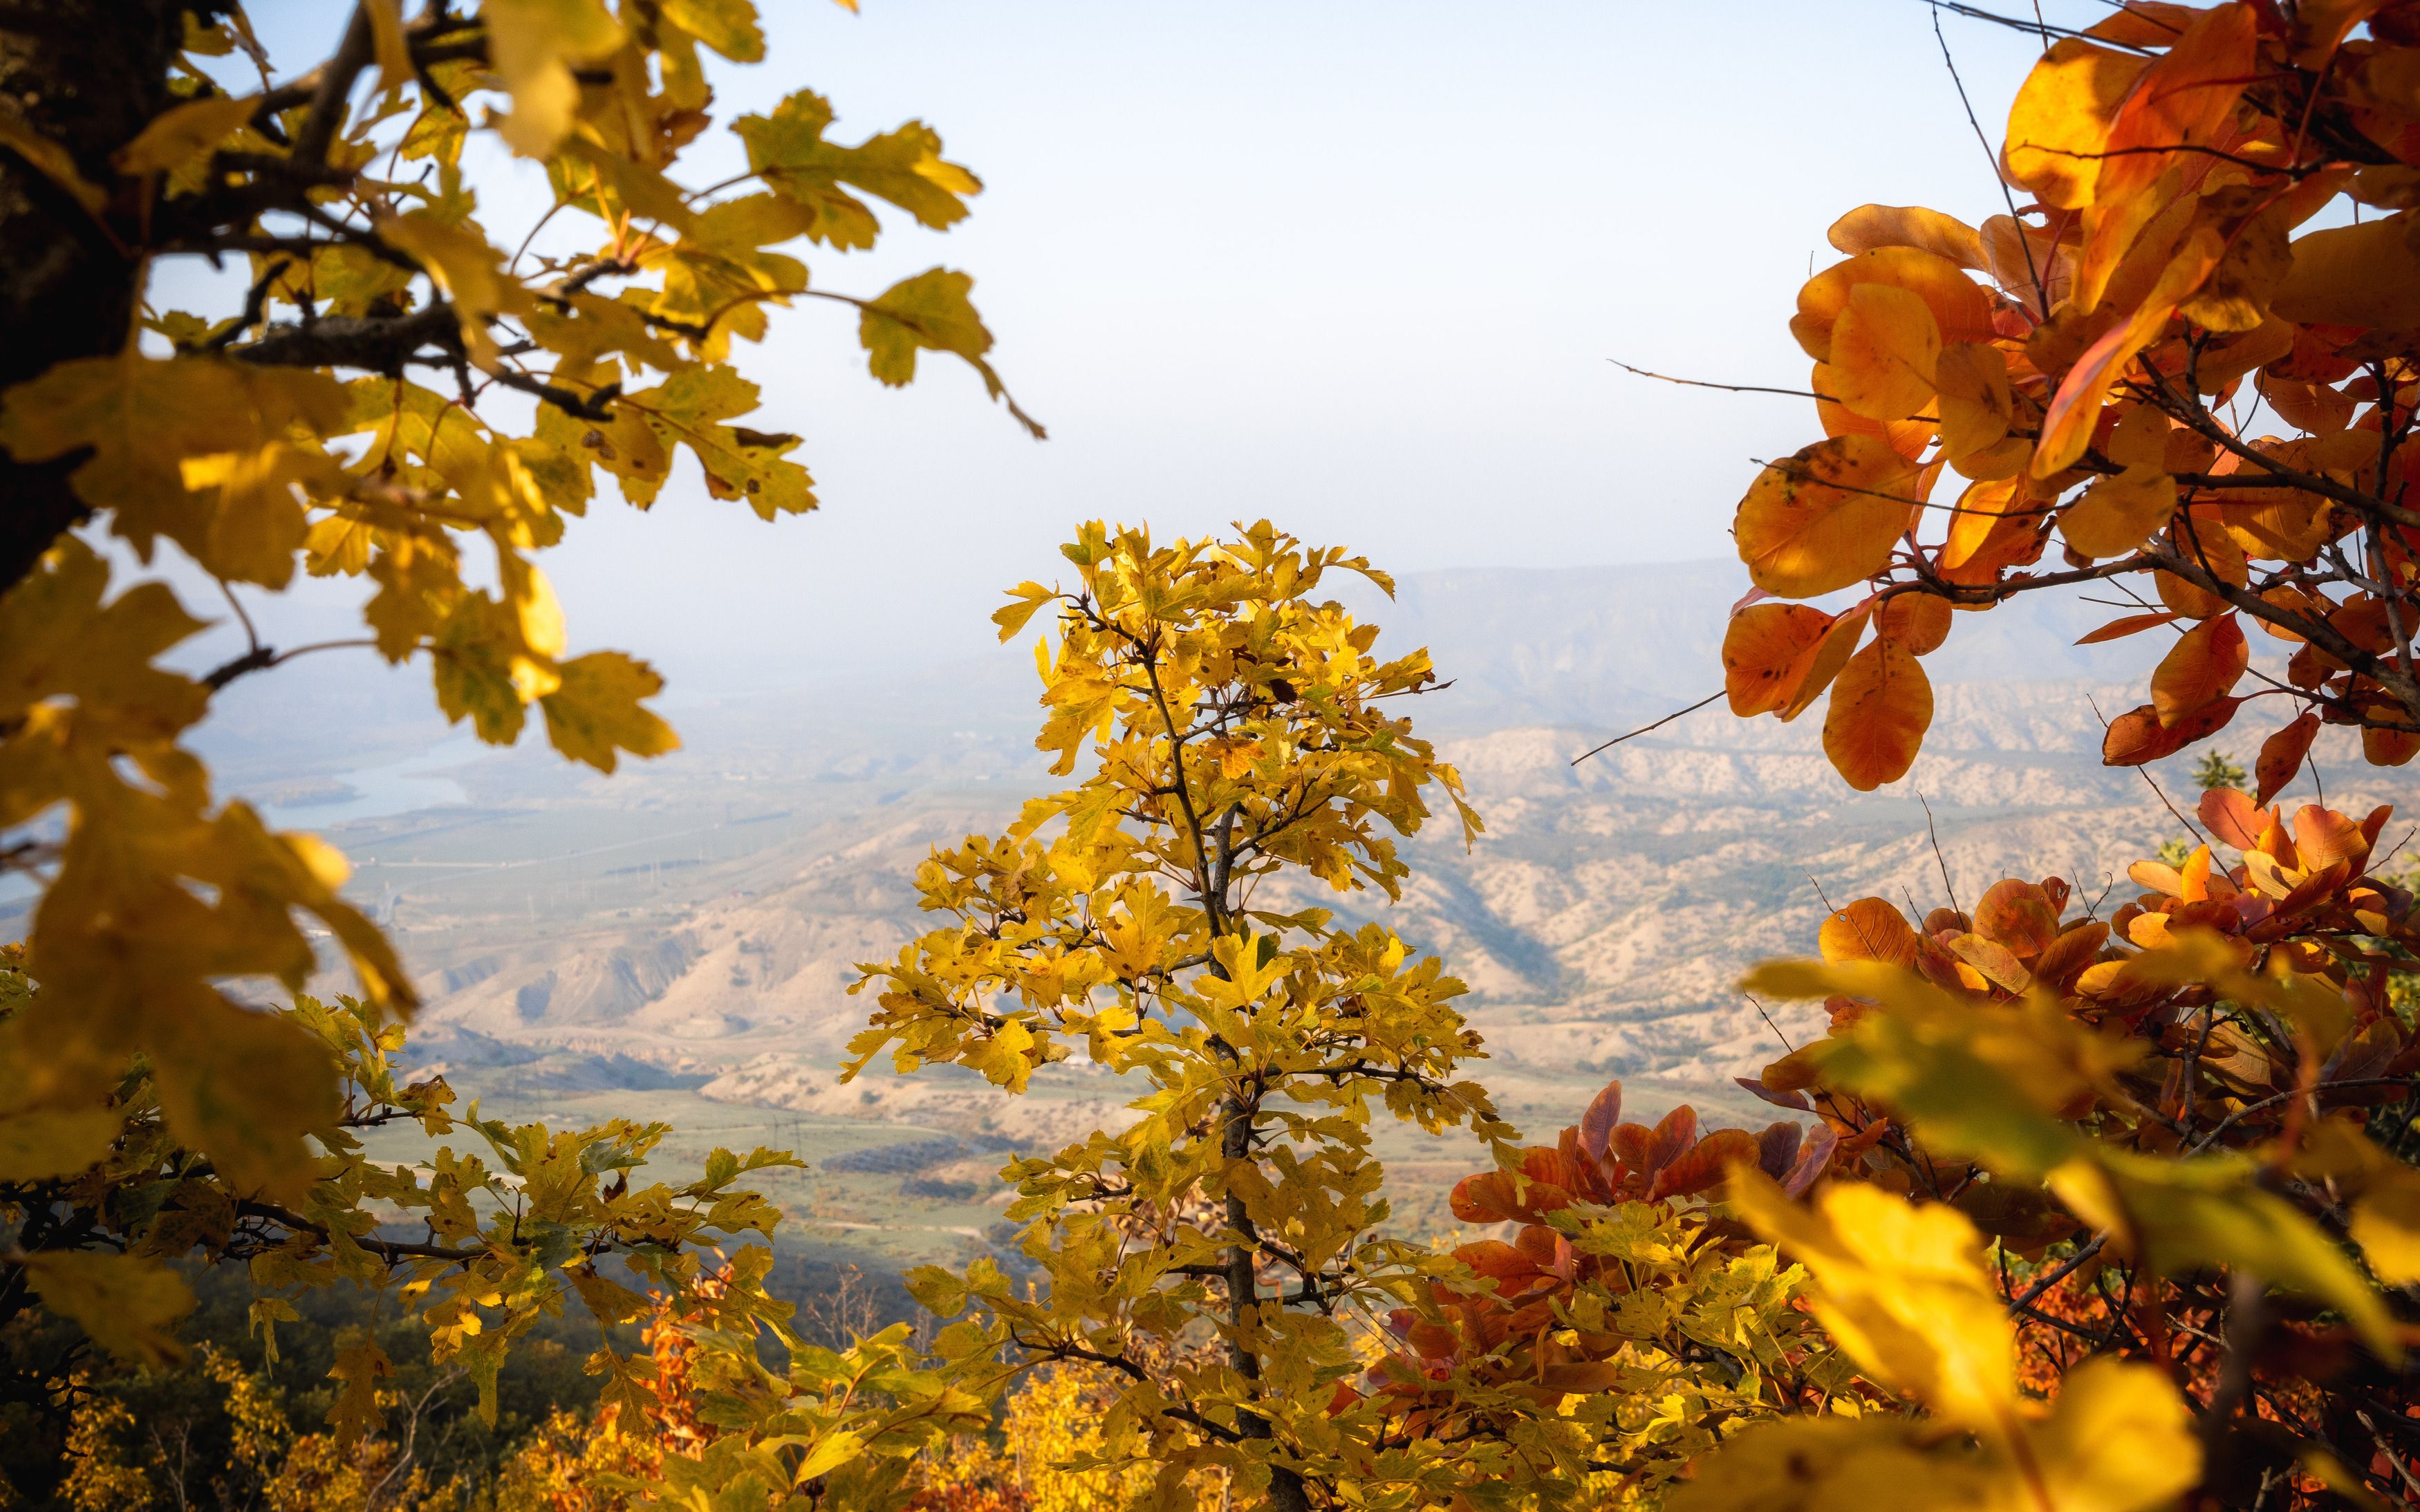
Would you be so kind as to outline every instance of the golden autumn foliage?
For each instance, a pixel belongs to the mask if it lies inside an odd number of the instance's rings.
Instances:
[[[1824,923],[1821,963],[1767,965],[1749,978],[1749,991],[1828,1000],[1832,1030],[1742,1085],[1771,1102],[1815,1114],[1837,1135],[1835,1180],[1809,1212],[1751,1172],[1730,1193],[1737,1212],[1814,1273],[1813,1316],[1864,1373],[1972,1436],[1951,1447],[1900,1426],[1801,1423],[1757,1434],[1702,1463],[1683,1506],[1812,1505],[1922,1477],[1937,1505],[2164,1506],[2194,1486],[2215,1505],[2304,1505],[2331,1488],[2401,1502],[2410,1447],[2387,1424],[2420,1423],[2401,1365],[2420,1213],[2410,1117],[2420,1043],[2389,988],[2420,947],[2420,915],[2412,893],[2367,872],[2386,810],[2360,821],[2311,805],[2289,816],[2220,785],[2204,794],[2199,816],[2212,838],[2177,867],[2148,860],[2132,869],[2141,892],[2101,918],[2059,879],[1997,882],[1968,913],[1946,906],[1915,922],[1884,899],[1853,902]]]
[[[1054,632],[1036,648],[1047,717],[1036,743],[1068,774],[1088,755],[1079,785],[1028,803],[1014,828],[936,855],[917,876],[923,906],[950,920],[865,973],[880,1005],[854,1047],[859,1068],[887,1049],[900,1071],[954,1061],[1019,1092],[1035,1068],[1077,1055],[1132,1079],[1138,1122],[1009,1167],[1025,1256],[1043,1270],[1039,1290],[1028,1296],[993,1264],[910,1273],[910,1289],[942,1315],[970,1314],[942,1335],[943,1352],[969,1365],[1090,1364],[1126,1379],[1103,1423],[1107,1457],[1149,1459],[1167,1498],[1205,1470],[1231,1477],[1237,1497],[1296,1508],[1348,1482],[1390,1504],[1437,1498],[1496,1473],[1496,1451],[1396,1454],[1375,1409],[1349,1401],[1360,1331],[1438,1266],[1435,1257],[1377,1232],[1388,1213],[1367,1127],[1376,1109],[1435,1132],[1461,1125],[1496,1141],[1509,1134],[1481,1089],[1456,1072],[1477,1042],[1450,1004],[1466,988],[1382,927],[1339,928],[1326,909],[1281,904],[1280,887],[1397,895],[1407,871],[1395,843],[1428,822],[1433,792],[1476,834],[1458,778],[1390,703],[1435,682],[1425,652],[1388,657],[1322,585],[1346,571],[1392,589],[1364,560],[1301,545],[1264,522],[1225,540],[1159,542],[1141,530],[1089,525],[1063,550],[1077,578],[1066,587],[1023,584],[997,618],[1005,639],[1051,608]]]
[[[2420,686],[2411,646],[2420,628],[2420,514],[2408,495],[2420,353],[2420,8],[2405,3],[2185,6],[2155,0],[2052,40],[2013,102],[2001,152],[2010,211],[1974,227],[1931,209],[1865,205],[1834,224],[1829,239],[1845,259],[1806,283],[1789,329],[1814,365],[1810,388],[1824,439],[1764,468],[1738,507],[1733,532],[1755,591],[1731,618],[1722,654],[1732,711],[1794,718],[1830,690],[1823,748],[1851,785],[1869,790],[1906,775],[1933,712],[1922,657],[1953,631],[1954,616],[2065,583],[2107,582],[2140,606],[2086,639],[2154,632],[2173,638],[2142,705],[2110,721],[2103,759],[2115,765],[2157,761],[2226,726],[2251,700],[2281,700],[2259,775],[2263,801],[2293,777],[2320,723],[2357,728],[2371,764],[2399,766],[2420,749]],[[2257,667],[2250,630],[2288,662],[2283,679]],[[1786,602],[1854,591],[1838,609]]]
[[[834,105],[809,88],[725,123],[744,169],[711,182],[683,157],[714,126],[714,69],[763,60],[766,40],[749,0],[495,0],[474,7],[357,0],[334,54],[282,81],[240,6],[89,8],[90,46],[9,39],[0,53],[0,215],[14,231],[60,216],[23,280],[68,269],[90,300],[44,300],[11,283],[10,386],[0,393],[0,864],[39,887],[27,936],[0,977],[0,1325],[38,1309],[73,1319],[114,1356],[163,1363],[190,1294],[171,1260],[248,1261],[270,1328],[292,1288],[343,1282],[388,1287],[484,1384],[510,1341],[573,1294],[607,1326],[645,1310],[628,1280],[688,1294],[701,1244],[770,1227],[771,1211],[733,1182],[775,1156],[717,1154],[700,1180],[633,1187],[629,1176],[663,1131],[619,1121],[575,1134],[453,1114],[442,1082],[397,1087],[390,1061],[416,992],[389,941],[341,895],[348,866],[331,847],[218,794],[186,740],[228,683],[318,650],[425,663],[441,710],[497,744],[538,722],[564,756],[601,770],[674,748],[675,733],[647,705],[662,680],[625,652],[578,649],[539,561],[600,501],[599,468],[631,508],[648,508],[684,457],[713,496],[769,521],[815,507],[812,480],[734,359],[768,332],[768,308],[809,299],[848,305],[874,379],[906,384],[927,351],[966,362],[1005,401],[965,273],[937,268],[864,296],[810,285],[804,252],[874,246],[880,206],[933,230],[956,224],[981,185],[918,120],[855,142],[833,136]],[[261,643],[198,678],[160,663],[205,625],[165,582],[111,564],[169,554],[215,581],[249,630],[241,595],[282,593],[306,576],[359,582],[361,639],[284,649]],[[244,297],[193,312],[149,302],[155,270],[197,256],[248,271]],[[483,203],[463,164],[475,138],[543,169],[540,203]],[[392,1120],[470,1139],[420,1170],[365,1161],[357,1132]],[[312,929],[351,963],[359,997],[263,1012],[254,987],[298,993],[320,965]],[[372,1350],[341,1358],[337,1428],[351,1443],[373,1416],[384,1361]],[[753,1337],[762,1288],[741,1274],[712,1323]],[[374,1208],[428,1224],[425,1241],[384,1236]],[[637,1365],[605,1349],[596,1364],[626,1394]]]

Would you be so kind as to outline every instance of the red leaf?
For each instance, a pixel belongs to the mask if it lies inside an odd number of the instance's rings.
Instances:
[[[2265,807],[2298,774],[2319,729],[2319,720],[2315,713],[2305,712],[2265,740],[2256,764],[2257,791],[2255,802]]]
[[[2174,726],[2163,727],[2155,709],[2147,703],[2112,720],[2104,736],[2103,764],[2114,766],[2137,766],[2169,756],[2228,724],[2244,700],[2229,696],[2217,700],[2180,718]]]
[[[1761,1080],[1742,1077],[1735,1079],[1736,1085],[1761,1100],[1776,1106],[1800,1111],[1809,1110],[1811,1105],[1803,1093],[1794,1090],[1780,1091],[1766,1088]]]
[[[1621,1084],[1617,1078],[1597,1094],[1590,1104],[1578,1125],[1582,1148],[1601,1162],[1606,1157],[1611,1133],[1619,1123],[1621,1105]]]
[[[1659,1171],[1648,1194],[1649,1200],[1693,1195],[1721,1182],[1732,1165],[1761,1164],[1761,1147],[1759,1137],[1741,1129],[1723,1129],[1698,1141]]]

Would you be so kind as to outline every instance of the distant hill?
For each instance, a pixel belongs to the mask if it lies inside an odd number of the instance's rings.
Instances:
[[[1735,563],[1411,574],[1389,607],[1371,590],[1350,595],[1395,646],[1427,643],[1450,687],[1413,709],[1464,772],[1489,830],[1471,851],[1434,832],[1412,847],[1419,879],[1388,920],[1471,984],[1470,1011],[1501,1058],[1488,1078],[1513,1101],[1558,1106],[1613,1073],[1721,1104],[1723,1088],[1817,1026],[1811,1011],[1769,1005],[1777,1029],[1730,987],[1753,960],[1808,949],[1827,904],[1872,892],[1929,907],[1948,888],[1967,902],[1999,875],[2061,872],[2093,896],[2175,827],[2137,774],[2101,767],[2094,687],[2107,710],[2158,647],[2151,636],[2080,651],[2070,642],[2115,611],[2065,596],[1959,618],[1947,645],[1927,662],[1940,686],[1935,728],[1910,779],[1869,796],[1844,788],[1820,756],[1820,713],[1789,727],[1709,709],[1573,768],[1573,755],[1717,687],[1720,626],[1744,576]],[[870,1005],[845,993],[854,964],[888,956],[923,926],[908,880],[929,848],[1001,824],[1047,779],[1031,746],[1034,686],[1029,652],[1014,646],[922,673],[811,687],[677,709],[685,749],[605,780],[571,771],[541,747],[475,758],[441,774],[455,799],[331,827],[360,867],[355,889],[389,913],[429,994],[428,1033],[491,1060],[504,1048],[592,1081],[641,1062],[732,1098],[1042,1138],[1102,1116],[1104,1092],[1073,1069],[1020,1107],[947,1077],[835,1086],[831,1068]],[[347,786],[341,757],[324,753],[312,780]],[[2350,783],[2356,768],[2323,747],[2321,762]],[[230,748],[256,763],[268,739]],[[308,696],[301,682],[264,700]]]

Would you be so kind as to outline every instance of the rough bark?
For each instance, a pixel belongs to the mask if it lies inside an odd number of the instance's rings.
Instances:
[[[110,182],[109,156],[169,104],[168,70],[183,34],[186,0],[11,0],[0,6],[0,108],[13,108],[30,130],[62,146],[94,184]],[[5,147],[0,147],[0,389],[23,382],[64,360],[111,353],[127,341],[139,296],[137,266],[78,202]],[[67,481],[81,456],[23,465],[0,453],[0,592],[21,579],[53,541],[87,513]]]
[[[1257,1383],[1261,1375],[1259,1355],[1242,1340],[1247,1318],[1257,1303],[1256,1227],[1241,1197],[1231,1195],[1226,1198],[1226,1221],[1246,1242],[1229,1247],[1226,1257],[1226,1278],[1232,1319],[1239,1335],[1233,1349],[1233,1362],[1239,1374]],[[1230,1161],[1250,1158],[1253,1109],[1232,1100],[1223,1106],[1222,1151]],[[1275,1512],[1310,1512],[1306,1485],[1295,1471],[1273,1465],[1266,1504]],[[1236,1428],[1247,1438],[1268,1439],[1272,1434],[1268,1421],[1255,1412],[1240,1412]]]

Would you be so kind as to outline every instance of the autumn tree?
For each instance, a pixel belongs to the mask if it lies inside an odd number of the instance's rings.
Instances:
[[[1814,365],[1808,390],[1826,438],[1764,468],[1739,506],[1733,531],[1759,599],[1732,615],[1722,653],[1730,708],[1792,719],[1829,691],[1823,747],[1851,785],[1869,790],[1908,772],[1933,712],[1922,658],[1951,634],[1957,610],[1986,611],[2019,595],[2090,582],[2133,605],[2086,640],[2156,632],[2169,642],[2141,705],[2109,721],[2103,760],[2129,766],[2166,757],[2226,726],[2258,699],[2281,711],[2256,764],[2260,802],[2290,781],[2323,724],[2357,730],[2369,763],[2397,766],[2419,751],[2420,515],[2410,495],[2414,403],[2420,392],[2420,6],[2405,3],[2182,5],[2141,0],[2073,34],[2042,28],[2046,51],[2018,94],[1998,152],[2009,210],[1975,227],[1929,208],[1862,206],[1830,228],[1842,260],[1806,282],[1789,329]],[[2253,631],[2287,656],[2282,678],[2255,664]],[[1849,593],[1842,609],[1801,602]]]
[[[2391,988],[2420,945],[2412,893],[2371,872],[2387,816],[2262,807],[2295,776],[2322,724],[2354,727],[2372,764],[2399,765],[2420,748],[2420,692],[2412,663],[2418,517],[2407,506],[2420,273],[2409,246],[2420,104],[2394,83],[2420,58],[2420,8],[2139,4],[2047,45],[2016,101],[2001,150],[2009,212],[1975,228],[1927,209],[1862,207],[1832,227],[1846,260],[1807,282],[1791,328],[1816,364],[1810,388],[1828,439],[1766,469],[1742,502],[1735,530],[1759,596],[1791,600],[1864,589],[1840,611],[1779,601],[1738,609],[1725,641],[1726,685],[1734,712],[1794,717],[1830,689],[1824,748],[1852,785],[1868,790],[1906,774],[1932,707],[1919,659],[1951,633],[1955,615],[2065,584],[2105,582],[2139,608],[2086,638],[2172,635],[2144,705],[2110,722],[2103,759],[2136,765],[2193,746],[2264,696],[2290,710],[2251,775],[2217,754],[2197,767],[2205,842],[2132,870],[2140,893],[2102,918],[2060,879],[2000,881],[1966,914],[1952,900],[1917,922],[1883,899],[1859,900],[1825,921],[1822,962],[1761,967],[1749,990],[1827,1002],[1832,1029],[1746,1085],[1823,1119],[1849,1160],[1804,1204],[1745,1169],[1729,1192],[1735,1212],[1812,1272],[1814,1314],[1870,1382],[1921,1415],[1776,1422],[1704,1458],[1676,1508],[1830,1504],[2073,1506],[2407,1504],[2414,1480],[2404,1370],[2413,1236],[2414,1025]],[[2282,679],[2254,666],[2247,626],[2291,649]],[[1951,504],[1932,502],[1945,468],[1966,481]],[[2055,537],[2064,563],[2034,570]]]
[[[1435,1131],[1460,1126],[1498,1143],[1510,1135],[1482,1089],[1457,1074],[1479,1042],[1451,1005],[1466,988],[1384,926],[1343,927],[1304,892],[1399,894],[1407,868],[1396,846],[1448,803],[1466,838],[1479,830],[1455,775],[1395,708],[1435,680],[1425,651],[1382,656],[1377,632],[1321,594],[1343,572],[1392,586],[1362,559],[1308,547],[1262,522],[1223,540],[1175,540],[1094,523],[1063,548],[1073,581],[1022,584],[998,619],[1006,639],[1049,609],[1052,634],[1037,649],[1047,717],[1037,743],[1077,784],[1027,803],[1014,826],[936,854],[917,874],[923,904],[944,921],[864,977],[878,1004],[852,1070],[887,1051],[899,1070],[956,1063],[1016,1093],[1042,1068],[1078,1056],[1130,1079],[1135,1122],[1010,1166],[1024,1252],[1041,1273],[1032,1293],[991,1262],[910,1273],[911,1289],[944,1315],[969,1314],[940,1337],[973,1390],[1036,1365],[1087,1365],[1122,1383],[1102,1423],[1101,1459],[1150,1461],[1165,1497],[1200,1471],[1223,1472],[1244,1504],[1295,1509],[1350,1495],[1391,1503],[1444,1500],[1494,1476],[1501,1446],[1401,1434],[1350,1386],[1361,1341],[1427,1277],[1461,1268],[1378,1232],[1388,1213],[1369,1128],[1378,1112]]]
[[[618,1122],[571,1134],[454,1113],[442,1082],[398,1085],[392,1060],[415,989],[389,942],[342,897],[343,858],[219,795],[184,740],[226,685],[317,649],[259,644],[198,678],[159,664],[204,624],[157,578],[113,585],[113,561],[178,559],[230,600],[287,590],[301,574],[362,582],[360,655],[427,664],[440,709],[492,744],[515,741],[534,716],[564,755],[605,771],[675,744],[646,702],[662,686],[645,663],[616,650],[577,653],[539,560],[596,502],[599,467],[633,508],[656,501],[684,452],[712,496],[769,520],[815,507],[811,478],[733,357],[768,331],[768,308],[811,298],[850,307],[875,378],[905,384],[926,350],[964,360],[1003,399],[964,274],[938,268],[865,296],[810,286],[802,251],[873,246],[879,204],[935,230],[961,220],[979,183],[920,121],[853,143],[832,137],[833,104],[810,89],[727,123],[743,168],[708,183],[681,161],[714,125],[714,69],[761,60],[766,45],[748,0],[359,0],[332,55],[300,74],[280,72],[240,6],[217,0],[47,1],[0,14],[0,299],[10,338],[0,357],[0,860],[39,886],[27,939],[0,972],[0,1325],[42,1307],[75,1319],[113,1352],[158,1359],[187,1297],[172,1259],[248,1260],[272,1325],[281,1288],[387,1280],[476,1376],[534,1316],[576,1294],[607,1323],[644,1308],[624,1281],[690,1288],[698,1246],[768,1228],[772,1213],[734,1182],[775,1156],[718,1154],[693,1181],[633,1182],[660,1129]],[[322,925],[359,977],[359,998],[264,1012],[240,980],[300,988],[320,964],[299,915]],[[747,1268],[697,1323],[743,1354],[783,1326]],[[540,203],[487,207],[464,162],[474,136],[544,168]],[[244,272],[241,294],[194,312],[155,303],[156,270],[194,257]],[[391,1171],[363,1159],[360,1131],[394,1121],[476,1142]],[[346,1357],[339,1427],[355,1430],[375,1407],[375,1351]],[[427,1218],[425,1240],[380,1233],[369,1203]],[[606,1349],[595,1364],[628,1392],[646,1366]],[[880,1437],[835,1408],[846,1454]],[[807,1433],[774,1474],[818,1452]]]

